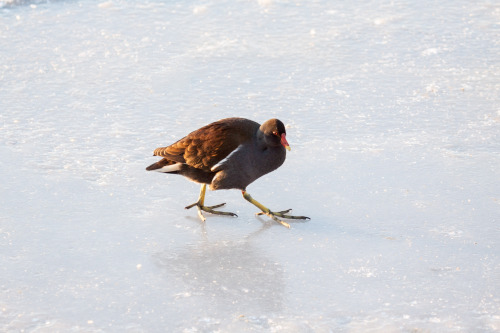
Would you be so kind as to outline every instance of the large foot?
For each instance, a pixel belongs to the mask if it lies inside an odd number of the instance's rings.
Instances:
[[[266,215],[275,221],[288,228],[291,226],[286,222],[280,219],[281,218],[291,219],[310,220],[310,218],[305,216],[295,216],[285,214],[291,211],[291,209],[286,210],[277,212],[273,212],[263,205],[252,198],[248,192],[242,191],[243,196],[246,200],[250,202],[259,208],[263,212],[256,213],[256,215]]]
[[[204,211],[213,214],[220,215],[233,216],[237,217],[237,215],[233,213],[229,212],[216,211],[214,208],[217,208],[222,206],[226,204],[224,203],[212,206],[206,206],[204,205],[204,201],[206,190],[206,184],[202,184],[199,197],[197,202],[194,203],[185,207],[185,209],[189,209],[195,206],[197,207],[199,217],[203,222],[207,219],[203,216],[202,211]]]
[[[275,221],[279,223],[288,228],[290,228],[290,225],[286,222],[278,218],[278,217],[288,219],[311,220],[309,219],[311,218],[304,216],[297,216],[284,214],[289,212],[293,209],[289,209],[284,211],[274,212],[269,210],[268,212],[260,212],[255,214],[258,215],[266,215],[273,219]]]
[[[222,206],[226,204],[224,203],[212,206],[205,206],[199,201],[197,202],[192,204],[185,207],[185,209],[189,209],[195,206],[197,207],[199,217],[203,222],[207,219],[203,216],[202,211],[204,211],[213,214],[220,215],[233,216],[238,217],[235,213],[219,211],[214,210],[214,208],[217,208]]]

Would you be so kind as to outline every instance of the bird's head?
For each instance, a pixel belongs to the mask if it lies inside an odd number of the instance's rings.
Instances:
[[[260,129],[263,133],[265,135],[266,141],[269,145],[275,146],[284,145],[282,146],[290,152],[291,149],[286,139],[286,130],[284,124],[280,120],[276,119],[270,119],[261,125]]]

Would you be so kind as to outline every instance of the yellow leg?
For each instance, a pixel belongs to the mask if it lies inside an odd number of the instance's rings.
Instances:
[[[202,205],[203,207],[204,203],[204,200],[206,192],[206,184],[202,184],[200,191],[199,198],[198,200],[201,206]]]
[[[185,207],[185,209],[189,209],[195,206],[197,207],[199,217],[203,222],[206,220],[202,213],[202,211],[208,212],[212,214],[222,215],[237,216],[236,214],[230,212],[226,212],[216,211],[212,208],[217,208],[222,206],[226,204],[224,203],[212,206],[204,206],[204,200],[206,192],[206,184],[202,184],[198,200],[194,203]]]
[[[287,223],[278,218],[278,216],[282,218],[293,219],[298,219],[307,220],[311,218],[304,216],[298,216],[288,215],[284,214],[287,213],[291,211],[291,209],[285,210],[286,211],[273,212],[269,209],[251,197],[251,196],[248,192],[244,191],[242,191],[243,197],[248,201],[257,207],[262,211],[261,213],[257,213],[257,215],[261,215],[264,214],[268,216],[277,222],[290,229],[290,225]]]

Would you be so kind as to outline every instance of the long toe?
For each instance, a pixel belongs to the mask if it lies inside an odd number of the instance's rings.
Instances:
[[[232,216],[237,217],[237,214],[230,212],[217,211],[211,208],[221,207],[219,206],[225,205],[223,204],[219,204],[221,205],[209,206],[211,207],[203,206],[199,207],[204,211],[212,214],[221,215]]]
[[[206,221],[206,219],[202,213],[202,211],[200,207],[201,206],[197,206],[197,209],[198,215],[203,223],[204,222]]]
[[[272,214],[274,214],[280,217],[288,219],[293,219],[306,220],[310,220],[310,218],[305,216],[297,216],[284,214],[280,212],[276,212]]]
[[[225,203],[223,203],[221,204],[216,205],[212,206],[206,206],[204,207],[210,209],[217,208],[221,207],[225,205]]]
[[[281,217],[282,218],[291,219],[310,220],[310,218],[305,216],[301,216],[289,215],[285,214],[291,211],[291,209],[290,209],[282,211],[276,212],[269,211],[271,212],[268,212],[272,215]]]
[[[198,210],[198,216],[199,214],[201,220],[205,222],[205,217],[203,216],[202,211],[217,215],[221,215],[232,216],[237,217],[237,214],[230,212],[226,212],[214,210],[213,208],[217,208],[222,206],[226,204],[224,203],[212,206],[206,206],[202,205],[198,202],[192,204],[185,207],[185,209],[189,209],[194,207],[196,206]]]
[[[185,207],[185,209],[189,209],[195,206],[199,206],[199,203],[197,202],[194,203],[189,205]]]
[[[290,212],[293,209],[287,209],[289,210],[285,210],[277,212],[271,212],[272,214],[282,216],[286,213]],[[256,213],[256,215],[266,215],[266,213],[264,212],[260,212]]]
[[[290,211],[291,209],[287,210],[278,212],[274,212],[270,211],[266,213],[265,212],[257,213],[257,215],[266,215],[268,216],[275,221],[288,228],[290,228],[290,224],[289,224],[281,219],[282,218],[291,219],[308,220],[311,218],[304,216],[296,216],[283,214]]]
[[[273,220],[290,229],[290,224],[289,224],[286,222],[280,219],[270,212],[270,213],[265,214],[267,215],[273,219]]]

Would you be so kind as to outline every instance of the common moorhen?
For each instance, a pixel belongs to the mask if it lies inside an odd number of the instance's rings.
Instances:
[[[276,221],[289,228],[289,224],[279,218],[294,219],[309,219],[308,217],[287,215],[290,210],[274,212],[252,198],[246,190],[247,186],[260,177],[276,169],[282,165],[286,157],[285,149],[290,150],[286,137],[285,125],[279,119],[271,119],[260,125],[252,120],[241,118],[226,118],[207,125],[191,133],[168,147],[157,148],[154,152],[155,156],[164,157],[161,160],[147,167],[148,171],[154,170],[159,172],[183,175],[193,181],[202,184],[198,201],[186,207],[188,209],[196,206],[201,220],[205,221],[202,211],[214,214],[236,216],[234,213],[213,210],[224,205],[205,206],[204,201],[207,183],[211,190],[228,189],[240,189],[245,199],[256,206],[262,211],[259,215],[264,214]]]

